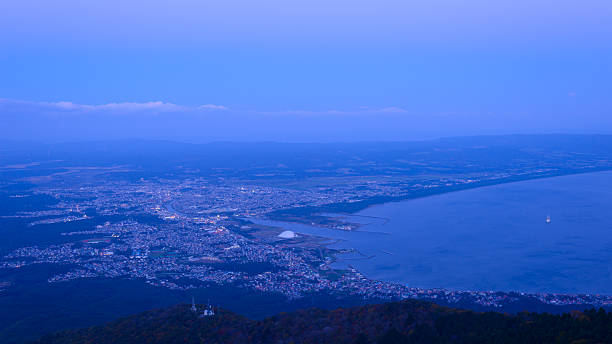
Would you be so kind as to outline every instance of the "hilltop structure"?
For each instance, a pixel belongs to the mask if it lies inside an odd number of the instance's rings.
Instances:
[[[216,315],[215,314],[215,313],[212,306],[210,305],[210,301],[208,301],[208,304],[204,310],[200,315],[199,317],[202,318],[212,316]]]
[[[197,313],[197,307],[196,307],[194,298],[192,295],[192,302],[191,311],[195,313]]]
[[[204,309],[199,315],[199,318],[209,317],[210,316],[214,316],[215,314],[213,307],[210,304],[210,300],[207,305]],[[190,310],[194,313],[198,313],[198,310],[195,304],[195,300],[193,296],[192,297],[192,304]]]

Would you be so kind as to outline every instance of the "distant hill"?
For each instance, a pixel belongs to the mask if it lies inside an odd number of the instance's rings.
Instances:
[[[481,313],[444,307],[422,301],[407,300],[399,302],[355,307],[330,311],[317,309],[312,309],[280,314],[263,320],[255,321],[219,308],[215,316],[201,318],[189,310],[189,305],[180,305],[165,309],[155,310],[122,319],[103,325],[81,330],[73,330],[45,336],[37,343],[243,343],[473,343],[612,343],[612,313],[593,310],[569,313],[561,315],[522,313],[515,316],[493,312]]]

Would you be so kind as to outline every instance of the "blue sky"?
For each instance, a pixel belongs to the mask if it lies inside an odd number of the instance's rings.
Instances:
[[[318,1],[236,1],[141,1],[11,0],[0,4],[0,138],[56,140],[99,139],[133,137],[173,139],[187,141],[319,141],[398,140],[460,135],[553,132],[612,133],[612,2],[603,0],[567,1],[483,1],[477,0],[385,1]]]

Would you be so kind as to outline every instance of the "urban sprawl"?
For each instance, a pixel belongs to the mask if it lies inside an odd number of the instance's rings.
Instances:
[[[256,219],[266,219],[272,212],[341,203],[348,204],[380,196],[402,198],[420,190],[494,181],[517,176],[509,173],[464,175],[455,177],[348,177],[311,179],[307,183],[293,182],[283,183],[230,180],[209,180],[204,178],[174,179],[152,178],[129,182],[122,180],[100,182],[90,181],[59,186],[39,185],[34,193],[52,196],[58,202],[46,210],[17,213],[6,217],[26,218],[33,228],[50,224],[72,224],[61,235],[64,240],[59,244],[18,248],[1,258],[0,269],[18,269],[35,264],[52,264],[66,267],[65,271],[48,279],[49,284],[91,277],[140,279],[154,286],[184,290],[201,287],[211,283],[268,292],[280,293],[291,299],[304,297],[312,293],[335,293],[373,299],[393,299],[416,298],[440,300],[448,303],[473,302],[484,306],[499,307],[517,301],[519,297],[532,297],[549,304],[563,305],[574,304],[612,305],[612,297],[595,295],[528,294],[486,291],[461,291],[416,288],[406,285],[369,279],[353,268],[339,269],[332,267],[342,252],[326,247],[324,238],[317,238],[302,234],[298,236],[280,235],[283,229],[258,225]],[[358,225],[337,220],[315,224],[330,230],[358,230]],[[10,287],[10,283],[0,281],[0,291]],[[548,171],[529,171],[536,174]],[[17,194],[13,197],[29,197]]]

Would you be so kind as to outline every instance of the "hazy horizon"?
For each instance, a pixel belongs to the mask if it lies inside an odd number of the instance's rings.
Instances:
[[[538,117],[539,123],[533,122],[528,115],[511,117],[500,120],[496,118],[484,119],[474,115],[459,115],[447,114],[429,117],[422,115],[410,114],[400,109],[364,109],[353,112],[334,111],[317,113],[299,112],[275,113],[251,112],[235,112],[223,109],[173,109],[181,106],[165,103],[137,104],[110,104],[94,106],[65,103],[26,103],[0,99],[2,129],[0,139],[53,142],[91,141],[129,139],[163,140],[194,143],[223,142],[294,142],[298,143],[384,141],[408,141],[467,136],[498,135],[563,134],[612,134],[612,118],[604,117],[598,119],[582,120],[575,124],[571,118]],[[168,110],[155,110],[154,107],[168,107]],[[136,109],[114,110],[123,106]],[[120,114],[108,113],[114,111],[124,111]],[[531,123],[529,128],[523,123]]]
[[[612,100],[609,96],[609,82],[612,78],[612,21],[612,3],[600,0],[584,2],[532,1],[501,1],[494,4],[478,0],[460,3],[448,0],[414,3],[398,1],[294,1],[290,3],[274,0],[255,3],[244,1],[204,2],[185,0],[168,3],[157,1],[129,1],[82,2],[73,0],[42,2],[32,0],[0,3],[0,138],[63,141],[134,138],[177,140],[193,142],[232,141],[326,142],[341,141],[410,140],[467,135],[533,133],[612,133]]]
[[[251,144],[256,145],[281,145],[285,144],[292,145],[320,145],[387,144],[422,143],[449,140],[476,139],[500,138],[526,138],[530,137],[545,138],[552,138],[548,143],[551,144],[557,139],[561,137],[573,138],[580,137],[612,137],[612,134],[604,133],[566,133],[554,132],[542,134],[520,133],[496,134],[456,135],[390,140],[379,139],[371,140],[351,140],[301,141],[263,140],[217,140],[203,141],[183,139],[150,138],[132,137],[106,138],[90,139],[86,138],[78,139],[53,139],[49,140],[39,139],[22,139],[0,138],[0,143],[29,144],[54,145],[98,143],[144,142],[153,142],[173,144],[196,145],[213,145],[217,144],[238,145],[247,145]]]

